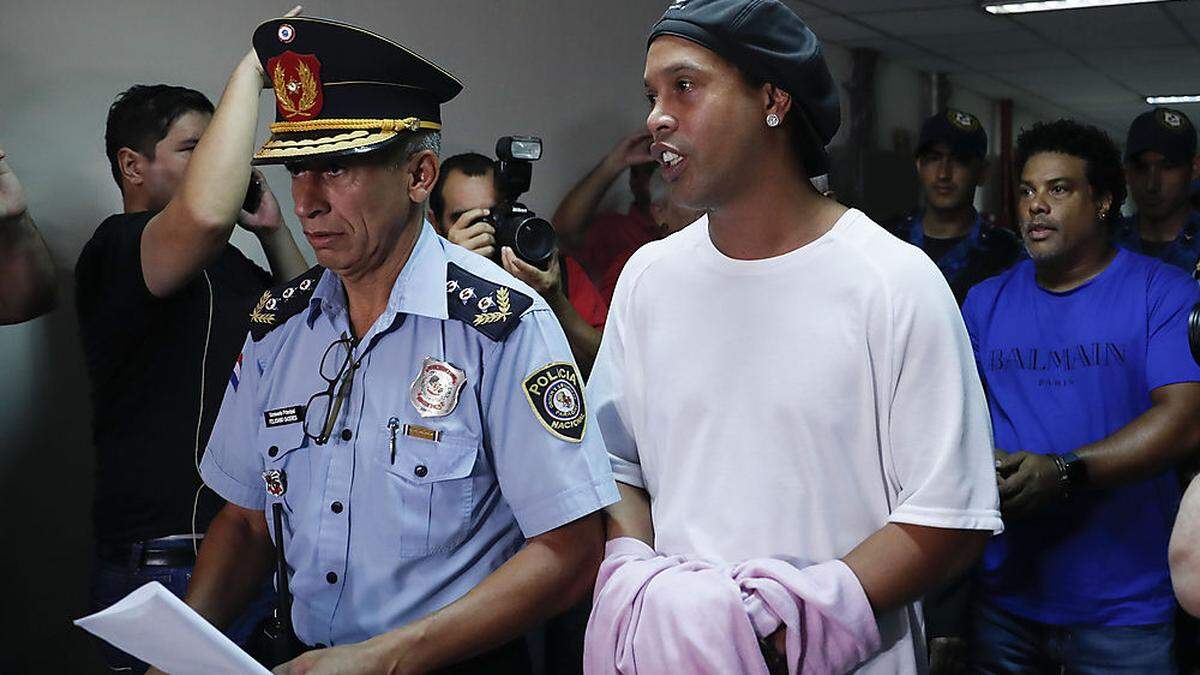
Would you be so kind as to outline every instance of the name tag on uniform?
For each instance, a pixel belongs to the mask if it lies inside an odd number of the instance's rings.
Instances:
[[[433,442],[440,442],[442,434],[441,431],[422,426],[405,424],[403,427],[403,435],[421,440]]]
[[[297,405],[268,411],[264,412],[265,426],[269,428],[303,422],[305,411],[305,407],[301,405]]]

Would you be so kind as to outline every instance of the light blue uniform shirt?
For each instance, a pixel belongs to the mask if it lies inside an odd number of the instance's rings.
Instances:
[[[360,362],[327,444],[317,445],[291,411],[328,387],[318,368],[328,346],[351,331],[343,286],[336,274],[316,268],[262,299],[251,318],[254,325],[227,390],[200,469],[205,482],[229,502],[265,513],[274,538],[271,504],[283,504],[284,546],[289,567],[295,631],[302,642],[331,645],[357,642],[412,622],[460,598],[513,555],[526,540],[601,509],[619,499],[602,440],[585,415],[581,385],[564,332],[543,300],[492,262],[441,239],[425,224],[410,258],[393,286],[386,310],[354,348],[352,357]],[[420,417],[410,389],[430,357],[466,373],[458,403],[444,416]],[[268,494],[266,475],[276,469],[276,492],[284,481],[283,495]],[[309,420],[309,433],[319,433],[324,407],[312,406],[321,419]],[[436,442],[423,430],[409,434],[412,425],[440,434]]]

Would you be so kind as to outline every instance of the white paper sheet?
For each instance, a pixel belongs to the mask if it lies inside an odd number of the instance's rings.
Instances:
[[[158,582],[149,582],[106,609],[73,622],[77,625],[142,660],[172,675],[210,675],[215,673],[237,675],[271,675],[269,671],[259,664],[228,638]]]

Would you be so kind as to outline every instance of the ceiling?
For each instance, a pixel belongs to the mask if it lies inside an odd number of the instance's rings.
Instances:
[[[983,11],[975,0],[787,0],[823,40],[849,48],[864,47],[877,49],[886,57],[920,70],[947,73],[952,82],[992,98],[1010,98],[1046,113],[1067,115],[1101,125],[1122,136],[1133,118],[1146,108],[1145,95],[1200,94],[1200,0],[995,17]],[[1181,106],[1194,119],[1200,120],[1200,104]]]

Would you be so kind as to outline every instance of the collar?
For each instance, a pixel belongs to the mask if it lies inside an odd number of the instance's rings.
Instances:
[[[414,314],[442,320],[448,318],[446,303],[446,268],[448,260],[443,243],[427,221],[423,221],[418,239],[408,259],[393,285],[385,313],[393,318],[399,314]],[[341,279],[333,271],[325,270],[311,298],[307,321],[310,328],[318,315],[323,312],[333,316],[346,311],[346,296]]]
[[[909,242],[921,248],[926,237],[924,230],[923,220],[925,214],[924,210],[920,210],[913,217],[909,235]],[[971,227],[966,234],[961,237],[961,240],[968,241],[973,241],[977,239],[983,227],[983,218],[982,214],[973,208],[973,219]]]

